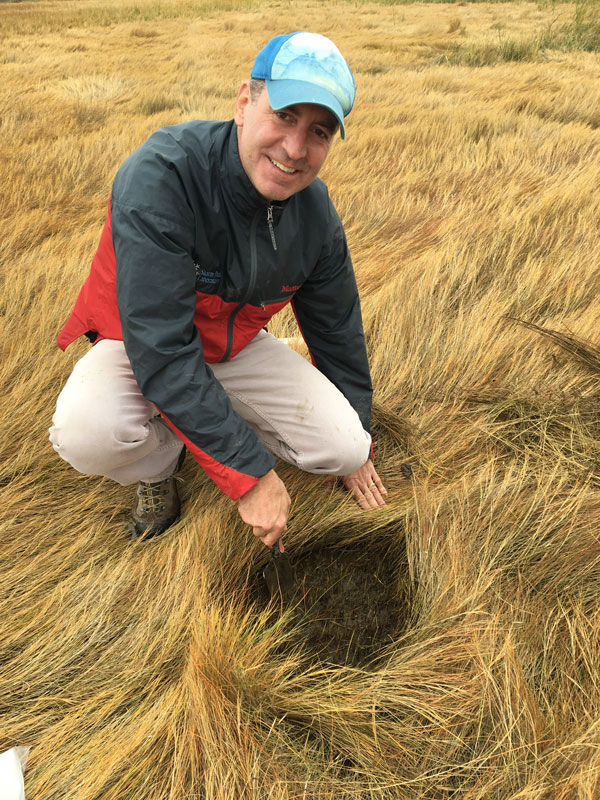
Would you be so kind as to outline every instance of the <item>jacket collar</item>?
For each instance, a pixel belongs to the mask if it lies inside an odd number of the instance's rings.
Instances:
[[[229,196],[234,206],[242,213],[252,215],[258,210],[267,208],[268,202],[256,189],[248,177],[242,165],[239,154],[237,134],[237,125],[231,120],[228,138],[220,168],[222,181],[225,193]],[[288,201],[275,202],[270,205],[276,210],[282,210]]]

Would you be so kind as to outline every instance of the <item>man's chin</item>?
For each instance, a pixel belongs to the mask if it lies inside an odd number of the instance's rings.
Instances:
[[[269,202],[274,202],[279,203],[284,202],[298,192],[294,191],[292,192],[271,192],[269,196],[264,195]]]
[[[308,185],[306,182],[296,181],[293,186],[282,186],[272,181],[268,186],[265,186],[265,191],[259,191],[267,200],[278,202],[282,202],[286,200],[303,189]]]
[[[282,174],[281,178],[272,174],[265,176],[259,176],[258,186],[255,183],[255,187],[262,196],[269,200],[279,202],[283,202],[306,187],[314,178],[314,176],[309,180],[305,173],[298,173],[288,177]]]

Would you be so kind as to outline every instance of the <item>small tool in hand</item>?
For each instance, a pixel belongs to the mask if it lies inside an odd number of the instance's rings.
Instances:
[[[263,571],[263,575],[271,598],[278,598],[282,603],[291,597],[293,590],[293,571],[287,553],[284,552],[282,539],[280,537],[271,549],[271,556]]]

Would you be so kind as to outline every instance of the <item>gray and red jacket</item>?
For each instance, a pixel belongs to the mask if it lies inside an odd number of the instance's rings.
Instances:
[[[365,429],[369,430],[372,391],[356,283],[342,225],[322,181],[318,179],[281,205],[268,204],[253,187],[240,162],[235,122],[194,121],[160,129],[126,159],[115,177],[108,215],[90,273],[57,340],[62,349],[84,334],[94,342],[103,338],[122,339],[142,394],[156,407],[210,477],[230,497],[237,500],[274,466],[275,461],[246,422],[234,410],[209,365],[233,358],[290,300],[315,366],[337,386],[358,413]]]

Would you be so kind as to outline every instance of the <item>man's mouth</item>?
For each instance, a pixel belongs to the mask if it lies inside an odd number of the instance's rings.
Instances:
[[[280,170],[286,174],[294,174],[298,170],[291,168],[287,167],[279,162],[270,157],[268,157],[271,163],[275,166]]]

